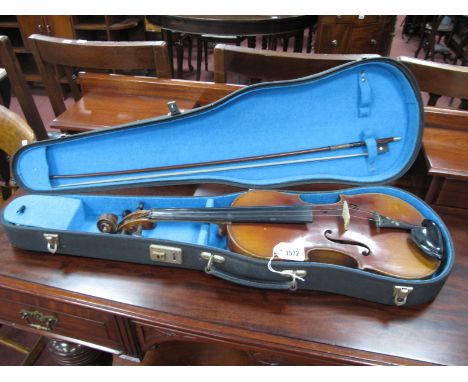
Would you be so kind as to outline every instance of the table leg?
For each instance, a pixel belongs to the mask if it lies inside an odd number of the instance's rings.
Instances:
[[[197,61],[196,76],[196,80],[199,81],[201,76],[201,68],[203,45],[203,40],[200,34],[197,38]]]
[[[168,53],[170,60],[171,75],[173,79],[174,77],[174,71],[173,56],[172,37],[172,31],[164,29],[162,29],[163,39],[166,43],[168,48]]]
[[[428,191],[425,197],[425,199],[426,203],[431,204],[436,204],[444,182],[445,178],[441,177],[433,176]]]
[[[294,52],[301,53],[302,53],[303,49],[303,43],[304,31],[302,30],[303,31],[299,31],[296,33],[294,41],[295,41],[294,46]]]
[[[183,77],[183,69],[182,71],[183,65],[183,53],[184,55],[183,43],[181,39],[179,37],[175,43],[176,50],[177,64],[177,78],[182,79]]]
[[[107,365],[112,365],[112,354],[67,341],[55,340],[49,340],[47,347],[48,351],[51,353],[52,357],[57,364],[64,366],[75,366],[98,365],[104,366]]]

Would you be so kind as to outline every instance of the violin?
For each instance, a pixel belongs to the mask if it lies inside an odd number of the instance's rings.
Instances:
[[[154,229],[157,221],[187,221],[215,223],[220,225],[220,234],[226,235],[229,250],[258,259],[271,259],[280,244],[303,250],[305,261],[339,265],[403,279],[422,279],[430,277],[438,268],[444,256],[443,239],[439,228],[434,221],[426,219],[410,204],[398,198],[386,194],[370,193],[351,195],[341,195],[339,201],[329,204],[315,204],[304,202],[299,195],[267,190],[255,190],[240,194],[228,208],[166,208],[145,210],[142,204],[136,212],[126,213],[121,221],[113,214],[101,214],[96,225],[101,232],[137,234],[144,229]]]

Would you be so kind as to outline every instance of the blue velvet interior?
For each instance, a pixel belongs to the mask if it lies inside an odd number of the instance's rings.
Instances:
[[[229,206],[239,194],[231,194],[213,197],[166,197],[116,196],[73,195],[65,196],[27,195],[15,199],[4,209],[4,217],[5,221],[16,225],[39,228],[45,231],[50,229],[97,233],[96,221],[101,214],[106,212],[115,214],[120,216],[121,212],[126,209],[134,210],[140,202],[144,202],[145,208],[182,207],[218,207]],[[414,196],[402,190],[390,187],[379,186],[349,189],[339,191],[308,193],[301,194],[302,199],[306,202],[317,204],[334,203],[338,200],[340,194],[382,193],[397,197],[407,202],[413,206],[426,218],[433,220],[441,227],[446,245],[446,264],[450,264],[453,256],[453,248],[447,228],[435,212],[422,201]],[[169,240],[192,244],[204,245],[227,250],[226,238],[218,234],[218,228],[217,224],[199,223],[165,222],[158,222],[156,229],[143,231],[143,236],[156,239]],[[24,212],[18,213],[21,206],[25,206]],[[445,268],[441,267],[439,274],[443,273]]]
[[[401,137],[401,141],[389,144],[390,152],[375,157],[372,165],[367,157],[362,157],[324,161],[186,175],[159,177],[153,182],[209,181],[261,186],[318,181],[330,181],[380,183],[399,175],[412,158],[419,142],[420,114],[419,97],[404,74],[389,62],[371,61],[352,66],[314,79],[264,86],[249,87],[207,108],[185,114],[181,117],[154,120],[132,128],[119,128],[97,133],[79,135],[70,139],[53,141],[28,147],[20,153],[16,161],[16,176],[27,189],[44,192],[66,190],[55,186],[74,182],[105,179],[109,181],[93,187],[146,183],[148,179],[124,181],[117,180],[128,176],[49,180],[49,174],[89,173],[133,169],[234,158],[325,146],[368,139],[371,150],[373,139],[396,136]],[[365,152],[368,148],[356,148],[330,153],[313,154],[282,159],[294,159]]]

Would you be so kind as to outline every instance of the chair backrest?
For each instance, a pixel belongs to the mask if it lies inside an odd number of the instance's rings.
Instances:
[[[20,105],[26,120],[34,132],[38,140],[48,139],[48,135],[35,103],[29,87],[26,81],[23,73],[12,47],[11,42],[7,36],[0,36],[0,66],[4,66],[13,91]]]
[[[52,105],[56,117],[66,110],[59,78],[63,73],[70,85],[75,100],[80,98],[79,90],[74,80],[73,70],[75,69],[124,71],[147,70],[154,71],[157,77],[170,78],[171,72],[168,51],[165,41],[102,42],[98,41],[73,40],[34,34],[29,37],[29,43]]]
[[[9,188],[10,172],[9,160],[17,150],[25,144],[33,143],[36,139],[34,132],[28,124],[14,112],[0,105],[0,181],[5,184],[1,188],[1,193],[4,200],[9,197],[11,193]]]
[[[466,67],[440,63],[413,58],[401,56],[396,59],[409,68],[416,78],[421,91],[429,93],[428,106],[435,106],[438,99],[442,96],[447,96],[462,99],[460,109],[467,109],[468,105],[467,101],[468,99],[468,68]]]
[[[259,79],[263,81],[285,80],[302,77],[320,72],[345,63],[366,58],[374,58],[380,56],[373,54],[360,54],[356,55],[346,54],[314,54],[282,52],[242,47],[222,44],[217,44],[214,50],[214,82],[223,83],[227,83],[227,73],[230,72],[247,76],[249,78]]]

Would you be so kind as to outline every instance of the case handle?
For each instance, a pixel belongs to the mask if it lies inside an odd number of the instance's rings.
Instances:
[[[227,281],[235,283],[240,285],[264,289],[287,290],[297,290],[297,283],[295,279],[293,280],[281,282],[268,282],[254,281],[247,279],[222,271],[212,266],[209,270],[205,270],[207,274],[215,276]]]
[[[208,261],[205,270],[206,273],[220,278],[227,281],[235,283],[240,285],[264,289],[287,290],[297,290],[297,281],[295,275],[302,277],[304,276],[305,271],[293,271],[292,272],[283,276],[291,277],[291,280],[283,282],[269,281],[271,282],[254,281],[240,277],[215,268],[214,263],[223,263],[226,259],[222,256],[213,254],[209,252],[201,252],[201,258]]]

